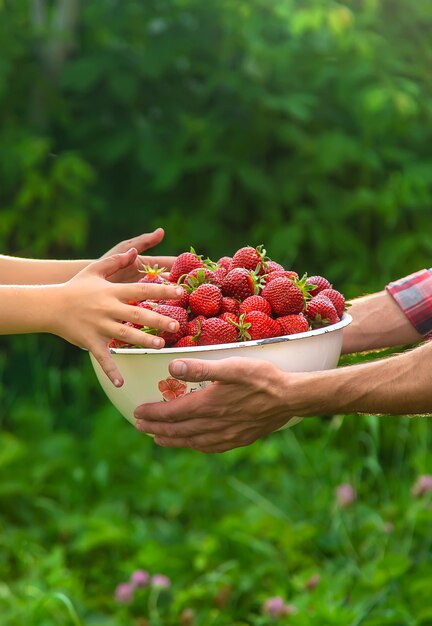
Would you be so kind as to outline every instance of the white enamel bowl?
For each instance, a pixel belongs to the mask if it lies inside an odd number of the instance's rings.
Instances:
[[[98,379],[109,399],[125,418],[134,425],[135,421],[133,414],[136,407],[144,402],[170,401],[192,391],[198,391],[210,383],[187,383],[177,380],[170,376],[168,366],[171,361],[178,358],[221,359],[236,356],[263,360],[263,368],[266,361],[272,362],[281,369],[288,372],[315,371],[333,368],[337,366],[341,351],[343,329],[352,322],[351,316],[345,313],[339,322],[330,326],[302,333],[270,339],[188,348],[166,348],[162,349],[126,348],[111,349],[111,353],[124,379],[124,385],[120,388],[114,387],[94,357],[89,354]],[[292,418],[287,425],[291,427],[302,418]]]

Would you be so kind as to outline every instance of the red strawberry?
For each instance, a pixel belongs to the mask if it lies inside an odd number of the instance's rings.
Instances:
[[[247,297],[259,293],[261,283],[255,272],[242,268],[237,267],[228,272],[222,284],[222,291],[224,296],[232,297],[242,301]]]
[[[162,300],[159,301],[159,304],[164,304],[172,306],[180,307],[186,309],[188,309],[187,308],[189,304],[189,295],[186,289],[182,286],[183,290],[183,294],[178,299]]]
[[[176,320],[179,322],[179,328],[176,332],[158,331],[158,335],[164,339],[167,345],[177,342],[182,337],[186,334],[188,319],[187,313],[185,309],[179,307],[162,304],[158,304],[153,309],[153,311],[162,315],[167,316]]]
[[[196,288],[201,284],[208,283],[215,283],[215,276],[214,272],[210,269],[204,267],[200,267],[190,271],[182,280],[183,283],[189,291]]]
[[[240,339],[243,340],[255,340],[280,336],[280,328],[277,321],[261,311],[251,311],[241,315],[239,319]]]
[[[267,260],[266,263],[266,270],[267,274],[269,274],[273,272],[278,270],[280,271],[284,271],[284,267],[280,264],[272,260]]]
[[[180,338],[177,342],[172,345],[172,347],[176,348],[180,348],[193,347],[198,346],[198,340],[195,336],[189,335],[185,335],[184,337]]]
[[[237,299],[229,297],[223,297],[222,299],[222,303],[220,312],[222,313],[227,312],[231,312],[237,314],[239,313],[239,307],[240,303]]]
[[[324,295],[328,297],[332,302],[335,307],[338,316],[341,318],[345,309],[345,299],[343,295],[338,291],[332,288],[330,289],[323,289],[320,293],[323,297]]]
[[[251,270],[256,270],[257,266],[259,267],[259,272],[263,267],[266,252],[261,245],[256,248],[249,246],[243,247],[236,251],[232,259],[232,268],[245,268]]]
[[[201,332],[201,328],[202,322],[207,318],[203,315],[199,315],[193,319],[188,322],[187,327],[187,334],[193,336],[197,335]]]
[[[321,291],[324,289],[333,288],[329,281],[325,278],[321,276],[309,276],[306,280],[306,285],[313,286],[315,287],[309,290],[309,294],[313,297],[317,295]]]
[[[317,328],[336,323],[339,319],[335,308],[331,300],[326,296],[319,294],[313,297],[308,303],[306,309],[306,315],[310,320],[313,328]]]
[[[299,277],[297,273],[293,271],[289,270],[285,270],[284,269],[280,270],[276,270],[271,272],[265,276],[265,280],[266,284],[270,282],[276,278],[282,277],[286,277],[287,278],[293,282],[299,279]]]
[[[224,267],[228,272],[231,268],[232,270],[232,257],[226,256],[224,256],[219,259],[217,263],[219,266]]]
[[[234,313],[230,312],[224,312],[217,316],[225,321],[230,321],[236,325],[237,325],[239,321],[239,317]]]
[[[238,332],[236,327],[231,323],[216,317],[212,317],[203,321],[201,335],[199,341],[199,345],[214,345],[226,343],[232,343],[238,341]]]
[[[221,287],[223,281],[228,272],[227,268],[223,267],[220,267],[214,270],[214,284],[215,284]]]
[[[143,270],[139,270],[144,276],[137,281],[143,283],[155,283],[160,284],[166,281],[164,279],[161,275],[162,273],[167,271],[166,268],[159,268],[158,265],[151,266],[149,265],[144,265]]]
[[[196,254],[193,248],[191,248],[191,251],[182,253],[176,258],[171,269],[169,276],[169,280],[172,282],[177,282],[180,277],[189,273],[192,269],[203,267],[204,265],[202,257]]]
[[[293,314],[285,316],[278,317],[277,321],[280,327],[280,335],[288,335],[292,334],[305,332],[309,330],[309,322],[302,312],[298,314]]]
[[[262,292],[262,296],[268,300],[275,314],[279,316],[303,312],[305,304],[305,298],[302,290],[289,279],[283,276],[277,278],[266,284]]]
[[[121,340],[117,339],[113,339],[108,343],[109,348],[118,348],[127,347],[128,345],[127,343]]]
[[[239,311],[240,314],[245,313],[249,311],[262,311],[268,315],[272,315],[272,309],[270,303],[263,297],[259,295],[254,295],[247,298],[240,304]]]
[[[141,308],[143,308],[147,310],[153,310],[154,306],[155,306],[155,302],[153,301],[144,300],[144,301],[138,303],[137,306]]]
[[[197,287],[189,296],[189,305],[191,312],[195,315],[203,315],[207,317],[216,316],[219,312],[222,302],[222,293],[219,287],[215,285],[204,283]]]

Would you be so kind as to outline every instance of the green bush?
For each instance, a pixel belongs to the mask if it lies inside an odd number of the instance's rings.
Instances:
[[[175,254],[192,246],[213,258],[233,252],[238,245],[263,243],[272,257],[300,272],[324,274],[349,297],[382,287],[386,281],[431,264],[430,232],[432,103],[430,82],[432,9],[429,0],[205,0],[0,1],[0,249],[9,254],[58,257],[97,256],[119,240],[162,225],[167,238],[157,251]],[[0,619],[2,626],[131,626],[269,626],[275,622],[260,612],[264,599],[279,594],[298,611],[278,623],[299,626],[417,626],[430,624],[430,498],[415,498],[410,491],[418,474],[432,473],[428,420],[384,419],[371,416],[336,416],[307,420],[294,429],[221,456],[203,456],[188,450],[163,450],[135,432],[103,396],[86,355],[54,337],[5,338],[0,345]],[[172,587],[158,595],[145,589],[133,606],[115,604],[113,589],[139,567],[171,576]],[[345,481],[357,488],[358,500],[342,511],[335,504],[335,487]],[[304,585],[317,572],[322,577],[317,587],[309,590]]]
[[[428,232],[432,179],[429,148],[431,138],[430,33],[432,18],[429,1],[335,2],[325,0],[227,1],[171,0],[92,1],[81,5],[75,30],[60,36],[64,57],[59,54],[53,14],[37,25],[25,3],[1,3],[2,59],[0,66],[1,156],[2,247],[13,253],[44,254],[75,253],[98,254],[122,237],[162,224],[167,230],[165,250],[180,251],[192,244],[213,256],[232,252],[237,245],[264,243],[277,259],[309,273],[327,272],[338,285],[353,293],[382,286],[383,282],[430,263],[432,245]]]

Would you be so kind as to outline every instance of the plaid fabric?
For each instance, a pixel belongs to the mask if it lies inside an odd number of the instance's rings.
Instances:
[[[420,334],[427,338],[432,338],[432,268],[421,270],[386,285],[387,292],[391,294],[408,319]]]

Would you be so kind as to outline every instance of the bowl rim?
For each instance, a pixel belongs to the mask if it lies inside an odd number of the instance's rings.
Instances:
[[[236,348],[244,348],[263,345],[280,343],[290,341],[295,341],[325,334],[342,329],[349,325],[352,321],[352,316],[345,312],[340,321],[334,324],[305,332],[258,340],[252,340],[240,342],[211,345],[173,348],[173,347],[157,349],[153,348],[109,348],[111,354],[135,355],[150,354],[157,354],[161,355],[168,354],[180,354],[185,353],[190,354],[209,351],[222,350],[226,350]]]

